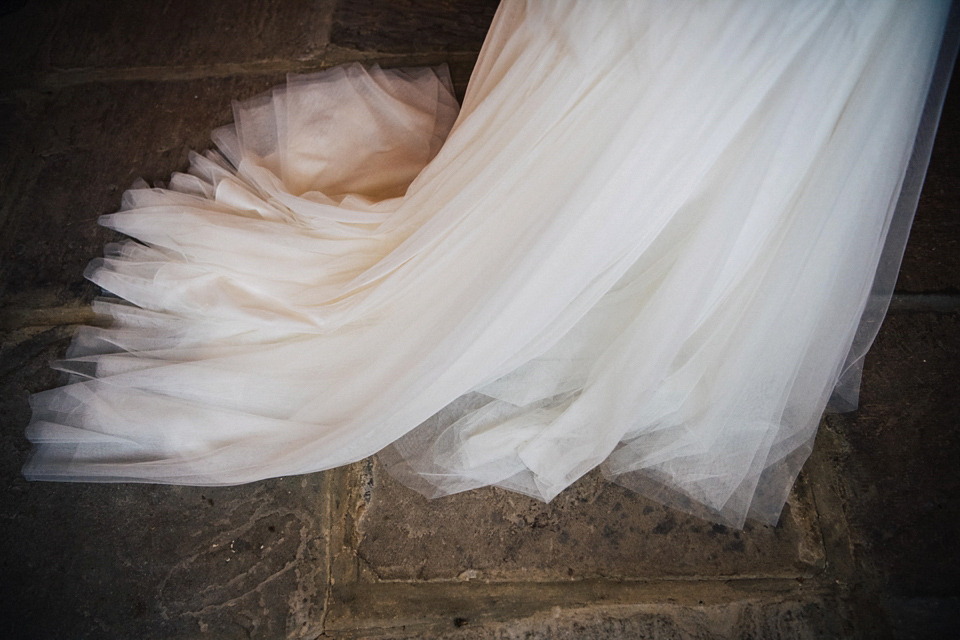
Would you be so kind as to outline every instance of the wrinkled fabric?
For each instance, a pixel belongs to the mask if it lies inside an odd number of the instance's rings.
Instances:
[[[109,328],[83,328],[59,367],[70,374],[70,384],[32,396],[34,416],[26,434],[37,446],[23,473],[34,480],[231,484],[334,468],[379,452],[392,474],[431,497],[493,484],[547,501],[598,465],[613,479],[674,505],[738,527],[748,516],[775,523],[833,389],[849,367],[931,86],[949,5],[941,1],[847,0],[672,2],[559,2],[508,0],[499,8],[459,111],[445,68],[386,70],[354,64],[288,80],[287,85],[235,106],[235,124],[213,132],[216,149],[191,156],[189,172],[174,175],[165,189],[138,184],[101,223],[130,237],[93,262],[86,275],[110,294],[94,307],[112,320]]]

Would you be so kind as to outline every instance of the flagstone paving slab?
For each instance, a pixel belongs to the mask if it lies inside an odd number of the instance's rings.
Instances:
[[[328,40],[330,15],[335,3],[331,0],[316,0],[309,2],[290,2],[286,0],[260,0],[253,2],[230,0],[171,0],[150,4],[120,0],[98,2],[73,2],[65,6],[50,46],[50,63],[53,68],[68,69],[78,68],[172,66],[199,64],[239,64],[265,60],[305,59],[321,55]]]
[[[333,15],[330,39],[332,44],[343,47],[384,52],[465,51],[479,51],[499,2],[495,0],[366,0],[351,0],[339,3]]]
[[[3,44],[3,55],[0,55],[0,88],[25,84],[36,72],[49,67],[48,55],[50,42],[57,27],[63,7],[67,4],[67,0],[46,0],[42,2],[26,0],[9,0],[0,7],[3,11],[0,15],[0,40]]]
[[[810,490],[801,479],[789,501],[776,528],[749,522],[742,532],[708,522],[658,504],[604,479],[597,471],[587,475],[548,504],[493,487],[430,500],[399,484],[374,460],[357,467],[358,484],[363,485],[361,511],[356,523],[357,555],[378,580],[563,581],[596,578],[620,580],[669,578],[810,577],[823,569],[824,553]]]
[[[954,81],[949,89],[938,129],[929,167],[897,282],[897,290],[901,292],[945,292],[960,293],[960,83]]]
[[[319,634],[328,580],[326,552],[328,524],[326,477],[322,474],[284,478],[235,487],[188,487],[128,484],[77,484],[28,482],[19,474],[30,448],[22,433],[29,418],[28,394],[55,385],[59,375],[47,363],[62,356],[71,335],[68,328],[51,328],[17,339],[6,334],[0,353],[0,385],[0,480],[5,488],[0,501],[0,637],[20,640],[32,638],[126,638],[144,640],[156,638],[212,637],[220,639],[249,638],[314,637]]]
[[[956,314],[896,314],[888,317],[866,361],[859,412],[831,418],[830,424],[846,442],[841,474],[848,486],[848,515],[859,559],[878,571],[880,579],[894,596],[910,598],[955,598],[960,595],[960,547],[955,524],[960,523],[960,477],[955,469],[960,455],[960,410],[957,382],[960,378],[960,317]]]
[[[19,148],[17,175],[10,178],[8,187],[0,197],[6,220],[0,244],[0,285],[10,294],[38,287],[75,286],[89,298],[95,289],[83,284],[83,269],[92,258],[102,256],[103,245],[120,237],[96,223],[98,216],[118,210],[122,193],[140,177],[153,184],[166,182],[172,172],[187,169],[189,151],[211,149],[210,131],[232,121],[231,100],[252,97],[283,81],[282,73],[178,82],[94,83],[65,88],[41,102],[42,112],[34,118],[43,125],[33,125]]]
[[[366,640],[391,638],[396,640],[428,637],[440,640],[605,640],[633,638],[655,638],[659,640],[717,640],[729,638],[753,638],[767,640],[809,640],[842,636],[843,624],[821,600],[812,598],[780,601],[755,598],[733,603],[694,606],[671,604],[606,606],[562,609],[558,608],[540,615],[507,622],[485,623],[456,617],[447,628],[432,627],[427,631],[415,628],[375,631],[340,636],[334,632],[329,636],[359,638]]]

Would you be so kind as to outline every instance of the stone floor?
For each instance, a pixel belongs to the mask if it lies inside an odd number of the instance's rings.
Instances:
[[[750,525],[740,532],[682,515],[589,475],[548,505],[492,488],[430,501],[396,484],[373,459],[337,471],[226,488],[28,483],[18,473],[30,447],[21,434],[29,418],[28,395],[58,382],[46,363],[64,353],[73,326],[91,319],[86,306],[97,290],[82,278],[83,267],[112,237],[94,221],[118,207],[122,191],[139,177],[155,182],[185,167],[188,150],[209,148],[208,131],[231,120],[230,99],[250,97],[296,73],[354,60],[396,65],[449,63],[461,95],[496,5],[495,0],[222,0],[112,1],[23,0],[0,3],[0,279],[3,289],[0,349],[0,475],[0,638],[570,638],[960,638],[960,471],[960,393],[960,88],[949,96],[892,311],[867,359],[860,411],[826,418],[811,456],[777,527]]]

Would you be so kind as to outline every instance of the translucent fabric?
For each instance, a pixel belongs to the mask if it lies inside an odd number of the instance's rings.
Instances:
[[[285,87],[235,106],[235,125],[213,132],[218,151],[192,156],[188,174],[174,174],[167,188],[135,187],[101,223],[132,237],[89,266],[88,277],[115,296],[95,303],[113,321],[109,328],[83,328],[60,367],[72,375],[71,384],[35,395],[28,436],[37,446],[24,471],[30,479],[220,485],[330,469],[377,453],[401,480],[431,497],[493,484],[548,501],[597,465],[615,480],[675,505],[739,527],[748,516],[774,523],[811,444],[822,412],[848,360],[883,251],[934,74],[949,5],[935,0],[670,1],[507,1],[494,19],[459,115],[445,69],[385,70],[353,65],[289,79]]]

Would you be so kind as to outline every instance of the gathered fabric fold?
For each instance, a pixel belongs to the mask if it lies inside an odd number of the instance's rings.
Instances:
[[[748,517],[775,523],[834,389],[842,405],[856,403],[857,368],[891,292],[875,289],[878,269],[896,272],[913,205],[900,199],[904,184],[919,186],[927,159],[917,159],[917,136],[934,128],[953,55],[940,47],[950,6],[941,1],[851,0],[665,2],[506,0],[497,12],[460,109],[446,68],[384,69],[353,64],[290,79],[271,93],[234,104],[234,124],[214,131],[215,149],[198,155],[162,189],[138,183],[101,223],[128,236],[91,264],[86,275],[111,295],[94,304],[111,324],[80,329],[61,367],[70,383],[31,397],[34,415],[26,435],[37,445],[23,473],[36,480],[223,485],[334,468],[379,452],[390,473],[430,497],[494,484],[548,501],[593,468],[664,502],[737,527]]]

